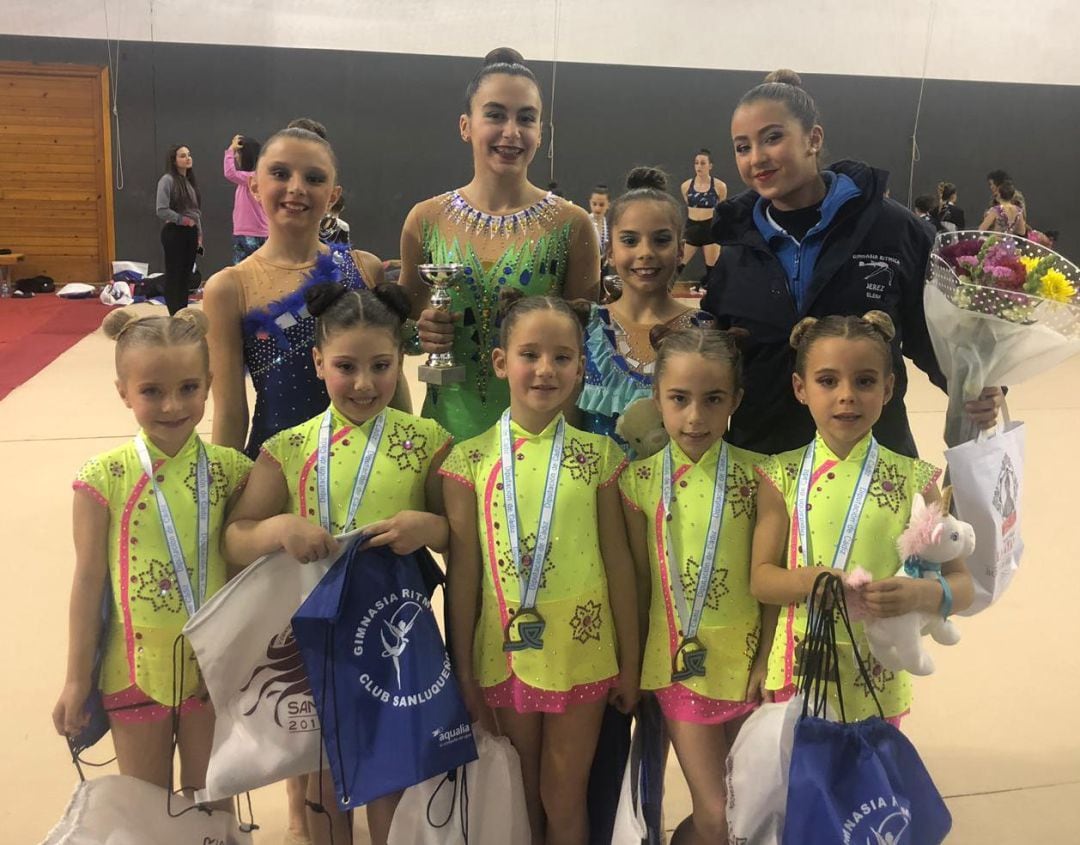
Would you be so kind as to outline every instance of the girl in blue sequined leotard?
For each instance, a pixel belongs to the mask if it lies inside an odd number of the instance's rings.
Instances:
[[[213,397],[213,443],[244,449],[254,458],[266,437],[315,416],[329,401],[322,382],[315,375],[311,351],[314,339],[314,320],[303,306],[303,289],[318,280],[332,279],[350,287],[374,286],[384,281],[381,261],[369,253],[322,245],[319,239],[320,221],[340,195],[335,155],[324,137],[306,130],[290,128],[276,134],[263,146],[250,187],[267,214],[268,241],[247,259],[214,275],[207,284],[203,307],[210,320],[209,342]],[[328,832],[325,818],[308,824],[304,798],[318,802],[320,777],[303,777],[288,780],[288,832],[301,841]],[[334,840],[346,841],[349,837],[348,817],[329,805]],[[250,373],[255,390],[255,414],[249,418],[246,373]],[[389,827],[389,820],[369,818],[372,831]]]
[[[263,148],[251,186],[268,214],[268,242],[243,262],[217,273],[207,285],[204,307],[211,321],[210,340],[214,406],[214,442],[242,449],[254,458],[266,437],[311,417],[328,401],[323,384],[316,376],[311,357],[315,323],[304,307],[303,290],[317,281],[333,280],[352,288],[373,287],[382,281],[382,265],[375,256],[340,245],[325,246],[319,242],[319,225],[326,211],[340,194],[333,154],[324,138],[301,129],[288,129],[274,136]],[[245,374],[250,374],[255,390],[254,414],[249,416]]]
[[[254,460],[262,443],[271,435],[311,418],[320,412],[328,401],[324,385],[316,374],[311,354],[314,343],[315,319],[307,312],[303,292],[312,285],[324,281],[338,281],[347,287],[356,289],[366,287],[365,282],[348,246],[330,245],[330,253],[321,255],[300,286],[286,296],[264,307],[250,309],[242,320],[244,365],[253,382],[256,398],[247,445],[244,450]]]

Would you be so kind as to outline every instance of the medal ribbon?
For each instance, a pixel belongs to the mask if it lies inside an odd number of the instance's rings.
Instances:
[[[669,523],[672,517],[673,483],[673,466],[672,447],[669,442],[664,452],[662,474],[662,503],[665,513],[664,540],[669,578],[683,635],[684,642],[696,637],[715,566],[715,559],[725,506],[728,459],[728,447],[726,442],[722,442],[714,479],[714,488],[710,515],[703,554],[695,591],[692,608],[688,606],[680,571],[680,561],[670,534]]]
[[[194,615],[205,599],[207,578],[209,539],[209,464],[204,444],[199,440],[196,474],[198,565],[198,597],[194,594],[183,550],[167,499],[157,482],[150,454],[142,433],[135,438],[134,445],[144,472],[150,482],[157,504],[161,525],[166,541],[176,582],[189,617]]]
[[[849,504],[840,539],[836,547],[831,566],[836,569],[845,570],[851,554],[857,528],[867,497],[879,456],[879,447],[875,439],[871,437],[856,486]],[[807,448],[799,473],[795,516],[797,521],[799,541],[802,547],[803,559],[807,566],[813,565],[808,526],[808,501],[814,465],[816,439]]]
[[[347,516],[342,527],[342,531],[348,531],[355,518],[369,482],[374,462],[386,423],[386,413],[385,408],[374,420],[368,440],[355,478]],[[329,479],[329,463],[333,418],[332,407],[325,412],[320,428],[317,456],[319,517],[321,526],[331,534]]]
[[[520,546],[520,527],[517,503],[515,473],[509,408],[503,414],[499,423],[504,501],[511,551],[521,590],[521,610],[531,610],[535,608],[549,543],[565,436],[565,419],[560,418],[555,432],[549,460],[535,547],[527,580],[525,576]]]

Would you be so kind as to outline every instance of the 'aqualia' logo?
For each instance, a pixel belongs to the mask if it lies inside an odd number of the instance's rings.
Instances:
[[[910,825],[911,815],[908,805],[894,795],[889,797],[878,797],[867,801],[851,812],[843,824],[843,845],[914,845],[907,842],[905,835]]]
[[[353,638],[353,656],[358,658],[362,669],[359,678],[362,688],[377,701],[397,707],[407,708],[423,704],[435,698],[447,684],[452,674],[448,657],[444,657],[437,675],[419,678],[416,671],[408,672],[412,629],[422,620],[424,613],[430,613],[430,603],[428,597],[420,591],[404,588],[397,592],[392,592],[374,601],[361,619]],[[377,631],[380,648],[375,651],[382,660],[374,665],[365,656],[369,652],[367,639]]]
[[[433,739],[437,740],[440,748],[444,748],[455,743],[472,737],[472,731],[468,723],[463,723],[452,729],[444,729],[441,727],[434,728],[431,733]]]

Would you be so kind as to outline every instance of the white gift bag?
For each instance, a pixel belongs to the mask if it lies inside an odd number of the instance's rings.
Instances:
[[[188,621],[183,630],[195,653],[216,714],[212,751],[207,771],[206,788],[196,793],[197,801],[207,802],[229,797],[300,774],[318,771],[320,763],[320,736],[319,723],[303,663],[291,627],[290,619],[336,558],[303,565],[283,551],[258,559],[214,596]]]
[[[478,754],[477,760],[454,772],[427,780],[406,790],[395,812],[388,838],[388,845],[527,845],[531,841],[519,757],[507,738],[493,736],[475,723],[472,728]]]
[[[971,606],[959,615],[972,616],[998,600],[1010,584],[1018,568],[1023,549],[1021,526],[1021,509],[1025,448],[1024,423],[1009,420],[1006,410],[1004,423],[988,434],[981,433],[974,439],[945,451],[957,514],[961,519],[972,524],[976,535],[976,550],[966,562],[975,586],[975,597]]]
[[[627,760],[613,830],[611,845],[639,845],[648,838],[648,826],[642,801],[643,797],[641,787],[641,761],[640,752],[635,754],[635,743],[632,743],[631,750]]]
[[[251,845],[251,833],[240,829],[236,816],[221,810],[210,811],[197,808],[191,800],[179,795],[168,796],[166,791],[155,785],[135,778],[121,775],[110,775],[79,783],[60,821],[44,839],[41,845],[208,845]]]
[[[730,840],[744,845],[781,845],[788,789],[788,777],[796,723],[802,712],[802,695],[796,695],[786,703],[763,703],[743,725],[729,753],[727,761],[727,817]]]

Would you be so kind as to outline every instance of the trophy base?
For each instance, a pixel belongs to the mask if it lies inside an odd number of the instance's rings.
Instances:
[[[457,365],[450,367],[434,367],[427,365],[421,365],[418,369],[419,381],[436,386],[444,386],[464,382],[466,375],[464,365]]]

